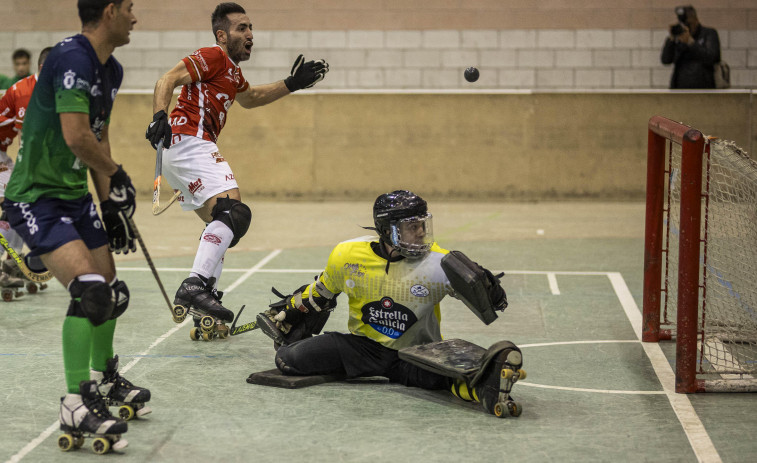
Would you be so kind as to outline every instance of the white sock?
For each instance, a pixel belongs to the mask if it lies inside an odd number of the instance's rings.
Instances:
[[[8,242],[9,246],[18,253],[21,253],[24,243],[21,237],[10,227],[9,223],[4,221],[0,221],[0,231]]]
[[[196,274],[207,279],[214,275],[217,268],[221,266],[221,261],[233,238],[233,232],[228,226],[219,221],[213,221],[206,226],[201,238],[190,275]]]
[[[215,279],[215,284],[214,289],[217,289],[219,285],[220,278],[222,271],[224,263],[224,256],[222,256],[220,261],[217,266],[212,275]]]

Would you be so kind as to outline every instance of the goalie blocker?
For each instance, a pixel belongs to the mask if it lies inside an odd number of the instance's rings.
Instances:
[[[495,276],[489,271],[471,260],[460,251],[451,251],[441,259],[442,269],[449,280],[456,297],[462,301],[481,321],[488,325],[497,319],[496,311],[504,311],[508,305],[505,290],[501,287],[499,279],[502,275]]]

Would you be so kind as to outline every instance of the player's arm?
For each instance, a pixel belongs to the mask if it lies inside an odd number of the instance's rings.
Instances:
[[[89,168],[93,170],[93,179],[96,172],[110,178],[120,168],[110,157],[109,153],[98,140],[90,128],[89,114],[80,112],[64,112],[59,114],[60,118],[62,133],[66,143],[76,157],[86,164]]]
[[[235,100],[244,108],[249,109],[266,105],[275,101],[291,93],[285,84],[283,80],[274,83],[252,86],[243,92],[237,93]]]
[[[109,191],[109,176],[101,172],[94,170],[90,170],[90,172],[97,196],[101,202],[108,199]],[[112,161],[109,139],[109,126],[107,123],[103,128],[101,134],[101,139],[99,142],[99,147],[104,155]]]
[[[236,99],[243,108],[252,108],[262,106],[277,100],[284,96],[299,90],[312,87],[318,82],[324,79],[325,75],[329,69],[328,63],[324,60],[306,61],[303,55],[299,55],[294,63],[289,76],[284,80],[269,84],[255,86],[251,86],[244,91],[237,93]]]
[[[191,75],[183,59],[175,66],[161,77],[156,83],[153,98],[153,119],[147,129],[145,137],[149,140],[151,145],[156,148],[162,142],[165,149],[170,146],[172,132],[168,119],[168,110],[172,97],[175,88],[191,83],[195,80]]]
[[[7,90],[0,100],[0,127],[15,123],[15,113],[16,115],[14,92]]]

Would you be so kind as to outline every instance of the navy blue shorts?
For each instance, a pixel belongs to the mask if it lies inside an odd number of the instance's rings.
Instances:
[[[66,200],[54,198],[41,198],[33,203],[16,203],[6,199],[3,204],[3,210],[7,212],[8,221],[11,226],[23,239],[31,251],[28,256],[36,256],[52,252],[70,241],[82,240],[89,249],[95,249],[108,244],[108,237],[93,201],[90,193],[81,198],[73,200]]]

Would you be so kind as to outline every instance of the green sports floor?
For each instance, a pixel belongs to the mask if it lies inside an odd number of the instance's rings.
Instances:
[[[462,462],[626,462],[757,462],[757,394],[674,394],[673,383],[674,345],[640,343],[643,254],[644,205],[640,203],[430,203],[435,235],[442,247],[461,250],[490,269],[503,271],[510,307],[492,325],[484,326],[462,303],[448,297],[442,304],[444,338],[462,338],[486,347],[498,340],[508,339],[522,347],[528,378],[516,384],[512,395],[524,408],[521,417],[499,419],[442,391],[423,391],[377,380],[330,383],[294,390],[251,385],[244,380],[253,372],[274,368],[272,343],[257,330],[214,342],[190,341],[188,323],[175,324],[141,253],[117,258],[118,273],[131,289],[130,309],[120,318],[115,341],[125,378],[152,390],[151,414],[129,423],[128,446],[122,453],[96,456],[88,446],[66,454],[56,447],[58,401],[64,390],[60,332],[68,300],[67,291],[54,281],[46,291],[0,304],[0,461],[17,462],[93,461],[144,462],[214,461],[241,462]],[[275,298],[270,288],[289,291],[312,279],[323,266],[333,243],[366,234],[358,225],[371,225],[371,201],[338,203],[253,203],[254,222],[251,232],[226,257],[221,289],[225,289],[224,304],[233,310],[247,306],[239,322],[249,322]],[[137,221],[170,297],[189,271],[202,224],[175,206],[162,216],[152,218],[147,202],[139,204]],[[346,331],[346,302],[341,300],[325,330]]]

